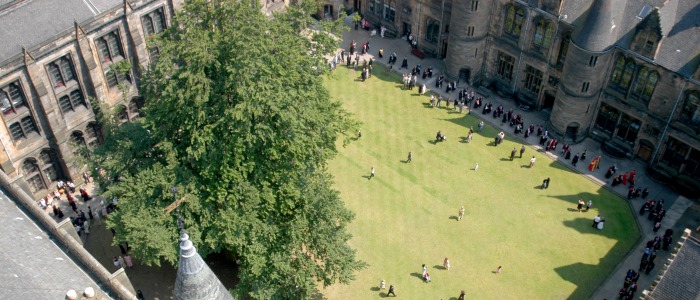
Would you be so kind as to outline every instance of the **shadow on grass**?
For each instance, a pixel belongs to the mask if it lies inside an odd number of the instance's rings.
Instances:
[[[433,268],[439,270],[447,270],[446,268],[441,265],[434,265]]]
[[[421,274],[416,272],[411,273],[410,275],[419,279],[422,281],[424,280]]]
[[[458,217],[456,216],[451,216],[447,219],[453,219],[457,221],[459,221]]]
[[[380,291],[380,288],[378,287],[372,287],[371,286],[370,291]]]

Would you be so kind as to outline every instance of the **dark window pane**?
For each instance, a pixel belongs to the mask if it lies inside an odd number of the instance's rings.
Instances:
[[[69,59],[65,57],[60,60],[60,66],[64,76],[64,80],[67,81],[65,82],[76,79],[73,71],[72,64],[69,60]]]
[[[31,117],[27,116],[21,120],[21,124],[25,132],[28,133],[36,131],[36,128],[33,120]]]
[[[82,94],[80,90],[75,90],[70,93],[70,100],[73,107],[75,108],[82,105],[84,106],[85,105]]]
[[[20,140],[26,137],[19,122],[17,122],[10,125],[10,131],[12,136],[15,141]]]
[[[59,98],[59,103],[61,110],[61,111],[65,113],[73,110],[73,107],[70,101],[70,99],[68,95],[66,95]]]
[[[59,68],[57,65],[52,63],[53,64],[49,64],[48,68],[51,79],[53,83],[53,86],[58,87],[64,86],[65,84]]]

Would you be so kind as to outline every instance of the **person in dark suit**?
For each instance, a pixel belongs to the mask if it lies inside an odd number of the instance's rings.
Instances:
[[[387,293],[387,296],[392,295],[396,298],[395,289],[394,285],[390,285],[389,290]]]

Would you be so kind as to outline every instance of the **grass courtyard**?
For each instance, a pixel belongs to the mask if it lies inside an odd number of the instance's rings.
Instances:
[[[463,288],[470,299],[587,299],[631,248],[639,235],[626,201],[528,147],[523,158],[510,161],[508,157],[513,147],[520,149],[521,144],[509,137],[513,130],[506,132],[506,140],[496,147],[491,144],[498,130],[487,125],[482,133],[475,133],[472,143],[465,142],[470,125],[477,129],[478,118],[442,108],[430,108],[427,96],[419,97],[416,90],[402,90],[399,75],[377,65],[373,77],[365,82],[357,81],[360,74],[340,66],[325,82],[332,96],[339,101],[362,122],[362,138],[348,144],[330,164],[336,186],[349,209],[357,214],[349,229],[353,236],[350,243],[358,252],[358,257],[370,266],[357,274],[357,279],[348,285],[334,285],[322,291],[328,299],[373,299],[385,297],[389,284],[395,285],[397,296],[406,299],[456,299]],[[581,213],[572,210],[580,198],[593,201],[591,212]],[[593,217],[599,213],[607,219],[602,232],[591,227]],[[432,283],[424,283],[420,277],[422,264],[427,264]],[[433,144],[438,129],[448,137],[446,142]],[[466,209],[465,219],[457,221],[458,210],[462,204]],[[543,179],[551,177],[550,189],[539,189]],[[451,260],[451,270],[441,269],[445,256]],[[534,168],[526,168],[533,154],[538,158]],[[387,290],[378,290],[381,279],[387,281]],[[376,178],[368,179],[371,166],[376,168]],[[413,152],[413,162],[405,163],[409,151]],[[501,274],[492,273],[499,265],[504,267]],[[477,171],[471,170],[476,163],[480,164]]]

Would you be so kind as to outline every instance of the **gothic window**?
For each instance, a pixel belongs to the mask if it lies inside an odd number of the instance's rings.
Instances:
[[[89,148],[93,148],[101,143],[101,135],[99,127],[96,123],[89,123],[86,128],[86,142]]]
[[[440,23],[436,20],[432,18],[428,17],[427,18],[426,23],[426,27],[425,40],[429,42],[429,43],[436,44],[438,40],[439,33],[440,27]]]
[[[371,0],[369,1],[373,1],[375,6],[375,14],[380,15],[381,15],[381,7],[380,0]]]
[[[3,115],[7,115],[18,112],[17,109],[25,106],[25,98],[21,88],[19,84],[19,81],[15,81],[7,86],[0,88],[0,102],[2,106]]]
[[[50,149],[44,149],[40,154],[40,160],[42,168],[43,173],[48,180],[52,182],[59,180],[59,173],[56,162],[54,152]]]
[[[669,138],[667,144],[666,150],[665,150],[661,160],[662,161],[672,166],[679,168],[684,162],[685,158],[689,151],[689,146],[673,138]]]
[[[526,68],[526,73],[525,88],[531,92],[537,94],[539,94],[542,82],[543,74],[540,70],[534,68],[528,65]]]
[[[142,17],[142,22],[146,36],[152,36],[150,35],[161,33],[165,28],[165,18],[163,8],[159,8],[147,14]]]
[[[621,119],[619,126],[618,124],[618,129],[616,137],[631,144],[633,144],[635,141],[642,123],[640,121],[629,116],[625,114]]]
[[[504,24],[503,32],[507,34],[512,36],[518,38],[521,32],[522,26],[525,16],[524,11],[521,7],[512,5],[507,8]]]
[[[478,10],[479,0],[471,0],[471,4],[470,8],[472,12],[474,12]]]
[[[97,48],[99,57],[102,62],[110,62],[120,58],[124,57],[118,32],[119,31],[115,30],[99,38],[95,41]]]
[[[544,52],[548,49],[552,40],[554,33],[554,26],[552,22],[548,22],[543,18],[539,18],[535,25],[535,28],[533,40],[533,46],[536,51]]]
[[[28,159],[23,162],[22,167],[23,174],[25,178],[31,189],[32,193],[36,193],[46,188],[46,184],[42,178],[39,167],[38,168],[37,162],[33,159]]]
[[[69,93],[59,98],[59,105],[62,112],[66,113],[71,111],[75,111],[79,106],[86,106],[83,96],[80,89],[75,89]]]
[[[61,87],[65,86],[67,82],[75,79],[75,74],[73,70],[72,63],[69,56],[65,56],[53,62],[52,62],[47,66],[51,81],[54,87]]]
[[[31,116],[26,116],[19,121],[14,123],[9,126],[10,132],[15,142],[28,138],[26,137],[32,133],[36,133],[37,131],[34,121]]]
[[[631,97],[635,98],[642,101],[646,104],[648,104],[659,78],[659,74],[655,71],[650,71],[645,67],[641,67],[636,76],[634,86],[632,90]]]
[[[630,86],[634,73],[636,69],[636,65],[633,59],[625,59],[625,56],[620,55],[615,62],[609,85],[614,89],[626,94]]]
[[[141,113],[141,109],[143,106],[143,98],[139,97],[134,97],[129,103],[128,108],[129,114],[132,118],[133,119],[138,117]]]
[[[514,63],[514,57],[513,57],[502,52],[499,52],[498,61],[498,65],[497,74],[502,78],[508,80],[506,81],[511,81],[512,79]]]
[[[568,50],[571,38],[569,33],[567,33],[562,39],[560,46],[559,53],[559,55],[557,59],[557,64],[563,64],[565,60]]]
[[[618,120],[621,113],[616,109],[603,103],[598,113],[595,125],[598,129],[611,135],[615,129]]]
[[[684,104],[679,116],[679,121],[685,124],[693,127],[700,128],[700,92],[696,91],[692,91],[687,94]]]

